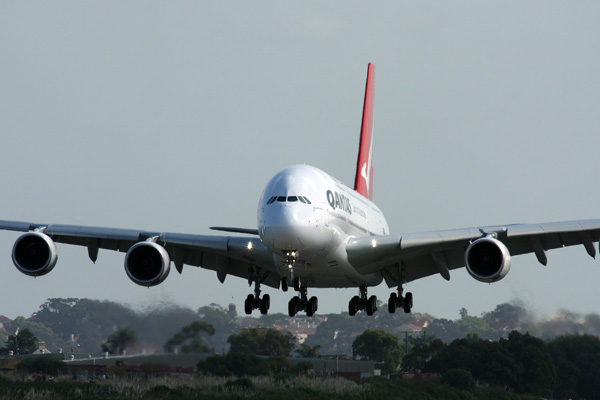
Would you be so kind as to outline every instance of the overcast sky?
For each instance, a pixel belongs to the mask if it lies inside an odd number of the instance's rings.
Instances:
[[[209,225],[256,227],[256,205],[267,180],[285,166],[301,163],[317,166],[348,184],[353,182],[367,63],[376,63],[374,162],[374,200],[384,212],[393,233],[525,222],[543,222],[600,217],[600,3],[595,1],[411,2],[226,2],[78,2],[0,2],[0,219],[122,227],[172,232],[210,234]],[[130,282],[123,269],[123,254],[101,251],[95,266],[87,257],[87,249],[59,244],[59,263],[51,274],[35,279],[20,274],[11,263],[11,248],[19,233],[0,232],[0,314],[29,316],[49,297],[83,297],[119,301],[138,307],[170,301],[195,308],[211,303],[235,303],[240,313],[249,290],[246,280],[229,276],[222,286],[214,272],[187,266],[181,276],[174,271],[163,284],[147,290]],[[511,271],[503,281],[490,285],[476,282],[464,269],[453,271],[450,283],[436,275],[407,285],[415,297],[414,311],[455,319],[463,306],[473,315],[492,310],[498,303],[519,300],[545,316],[563,308],[583,313],[600,312],[600,260],[593,261],[581,246],[548,252],[548,267],[538,264],[534,255],[513,257]],[[347,311],[348,301],[358,290],[314,289],[308,293],[319,296],[319,313]],[[271,312],[285,312],[292,294],[264,288],[271,296]],[[386,302],[391,290],[383,285],[369,291]]]

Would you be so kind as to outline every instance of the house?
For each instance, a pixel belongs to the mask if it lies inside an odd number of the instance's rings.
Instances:
[[[0,330],[7,330],[8,325],[13,321],[3,315],[0,315]]]
[[[42,341],[41,341],[39,342],[38,343],[38,349],[33,352],[32,354],[38,354],[36,355],[43,354],[48,354],[52,353],[46,348],[46,342]]]

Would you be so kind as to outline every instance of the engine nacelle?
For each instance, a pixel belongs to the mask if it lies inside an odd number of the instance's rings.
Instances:
[[[163,282],[167,277],[170,271],[170,259],[166,249],[155,242],[146,241],[137,243],[130,248],[126,254],[124,264],[128,277],[135,283],[142,286],[154,286]]]
[[[465,256],[466,267],[470,275],[478,281],[490,283],[498,281],[505,277],[510,269],[510,253],[506,246],[500,241],[491,237],[485,237],[477,240],[470,244],[466,251]]]
[[[17,239],[13,247],[12,256],[13,262],[19,271],[27,275],[36,277],[44,275],[48,273],[53,269],[57,262],[58,255],[56,246],[53,240],[46,234],[39,232],[28,232]]]

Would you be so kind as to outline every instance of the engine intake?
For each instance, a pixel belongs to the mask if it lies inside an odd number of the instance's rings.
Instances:
[[[23,235],[17,239],[13,247],[12,254],[12,258],[13,262],[19,271],[26,275],[35,277],[44,275],[48,273],[53,269],[57,262],[58,255],[56,246],[53,240],[45,234],[40,232],[30,232]]]
[[[166,250],[161,246],[153,242],[146,241],[137,243],[130,248],[126,255],[124,263],[128,277],[135,283],[139,285],[148,287],[157,285],[163,282],[167,277],[170,271],[170,259]]]
[[[510,269],[510,253],[506,246],[499,240],[489,237],[485,237],[475,241],[466,249],[465,257],[466,267],[470,275],[478,281],[489,283],[498,281],[504,278]]]

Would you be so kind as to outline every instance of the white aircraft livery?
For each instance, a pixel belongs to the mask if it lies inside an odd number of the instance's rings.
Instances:
[[[100,248],[125,252],[124,268],[129,278],[136,284],[148,287],[158,285],[168,277],[171,261],[180,274],[185,264],[214,270],[222,284],[229,274],[247,279],[255,288],[245,301],[245,313],[250,314],[257,309],[265,315],[271,306],[269,294],[261,295],[261,284],[286,291],[292,288],[297,293],[288,303],[289,316],[293,316],[302,311],[311,317],[318,309],[317,297],[308,297],[308,288],[358,288],[360,292],[349,301],[349,315],[355,315],[359,310],[371,315],[377,310],[377,298],[367,294],[367,288],[384,282],[393,290],[388,301],[388,312],[393,313],[399,307],[409,314],[413,304],[413,293],[404,293],[404,287],[408,282],[435,274],[450,280],[450,270],[465,267],[471,276],[481,282],[496,282],[505,277],[511,267],[511,256],[534,252],[540,264],[547,264],[546,250],[581,244],[592,258],[597,254],[594,245],[600,238],[600,219],[533,224],[517,224],[391,235],[383,214],[372,201],[373,185],[373,130],[374,64],[368,64],[360,141],[354,187],[350,188],[317,168],[304,165],[291,166],[279,172],[267,183],[258,206],[256,229],[216,227],[210,229],[240,234],[244,236],[220,236],[168,233],[112,228],[10,221],[0,221],[0,229],[26,232],[16,240],[12,252],[12,259],[19,272],[36,277],[49,273],[57,263],[56,242],[87,247],[90,259],[95,263]]]

